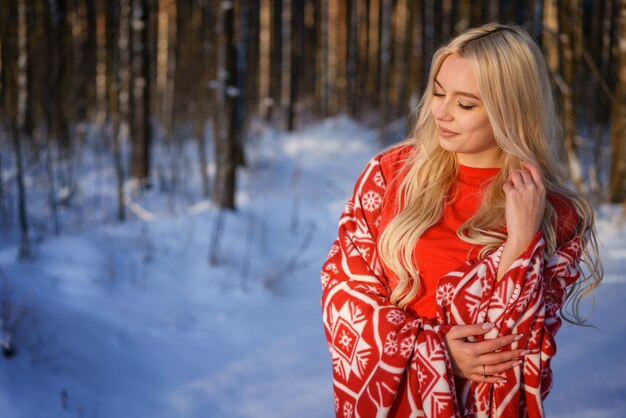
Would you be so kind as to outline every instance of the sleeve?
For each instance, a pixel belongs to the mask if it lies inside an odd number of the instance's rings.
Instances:
[[[564,301],[567,287],[580,278],[579,263],[582,249],[579,236],[563,244],[545,263],[543,257],[544,239],[539,231],[527,249],[511,266],[500,281],[496,280],[498,266],[504,245],[479,263],[471,264],[442,278],[438,285],[438,319],[443,323],[451,325],[487,322],[494,322],[497,326],[484,337],[493,338],[501,335],[524,334],[523,339],[504,349],[527,348],[532,352],[523,358],[522,366],[508,370],[504,375],[508,382],[492,385],[473,382],[458,378],[460,410],[472,416],[505,416],[510,417],[527,416],[544,417],[542,400],[548,395],[552,380],[550,362],[556,351],[554,337],[561,324],[558,312]]]
[[[384,417],[391,413],[402,416],[457,417],[458,413],[453,372],[444,341],[444,328],[425,319],[413,317],[389,302],[389,291],[376,250],[383,199],[386,187],[379,156],[370,161],[356,184],[353,194],[340,218],[338,236],[322,269],[322,308],[324,327],[332,360],[336,415],[342,417]]]

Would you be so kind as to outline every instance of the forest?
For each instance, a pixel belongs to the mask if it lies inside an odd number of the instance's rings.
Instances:
[[[4,0],[0,4],[0,230],[5,240],[19,245],[19,257],[29,257],[33,240],[99,223],[141,218],[145,210],[136,202],[145,193],[167,194],[173,214],[180,200],[187,203],[209,200],[222,209],[236,209],[237,172],[246,165],[246,151],[265,127],[270,126],[288,132],[329,116],[345,114],[377,130],[382,145],[403,137],[421,93],[434,49],[468,27],[491,21],[522,24],[532,32],[543,49],[560,106],[563,129],[560,154],[574,186],[589,195],[595,203],[626,201],[626,0],[248,0]],[[190,177],[200,179],[198,189],[188,187]],[[97,184],[112,183],[115,194]]]

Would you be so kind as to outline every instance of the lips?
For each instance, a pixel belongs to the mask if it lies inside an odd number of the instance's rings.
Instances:
[[[439,135],[446,138],[451,137],[458,134],[455,132],[440,126],[438,126],[438,131]]]

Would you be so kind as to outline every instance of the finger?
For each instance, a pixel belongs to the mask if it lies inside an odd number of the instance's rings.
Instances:
[[[513,368],[522,364],[522,360],[516,360],[512,360],[494,365],[485,365],[485,375],[494,375],[500,373]]]
[[[535,183],[539,184],[543,184],[543,175],[541,171],[538,166],[533,164],[533,163],[527,161],[523,161],[522,164],[526,170],[530,173]]]
[[[481,374],[473,374],[469,376],[469,379],[479,383],[486,383],[493,384],[507,382],[507,381],[504,377],[498,376],[493,376],[485,375],[483,378]]]
[[[487,340],[480,342],[472,343],[475,351],[478,355],[492,353],[499,349],[523,338],[523,334],[510,335]]]
[[[481,355],[476,359],[480,364],[491,365],[495,365],[512,361],[518,360],[531,352],[526,349],[518,349],[514,350],[510,350],[493,353],[489,353]]]
[[[482,335],[486,333],[494,327],[494,323],[484,323],[482,324],[458,325],[454,326],[449,330],[447,334],[448,338],[453,339],[463,339],[472,336]]]
[[[523,185],[524,183],[524,179],[522,176],[521,171],[523,170],[514,170],[509,173],[509,177],[508,180],[514,187],[516,186]]]
[[[503,184],[503,190],[505,194],[506,194],[514,190],[514,186],[509,182],[507,182]]]
[[[534,178],[532,175],[529,170],[519,170],[519,172],[523,180],[523,183],[526,184],[535,184]]]

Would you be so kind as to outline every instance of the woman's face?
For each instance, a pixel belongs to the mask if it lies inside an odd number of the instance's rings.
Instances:
[[[478,90],[475,78],[467,60],[458,54],[452,54],[445,58],[434,80],[433,95],[431,106],[431,113],[438,127],[439,145],[446,150],[455,153],[460,163],[467,166],[478,167],[496,167],[500,166],[502,151],[495,140],[492,128]]]

